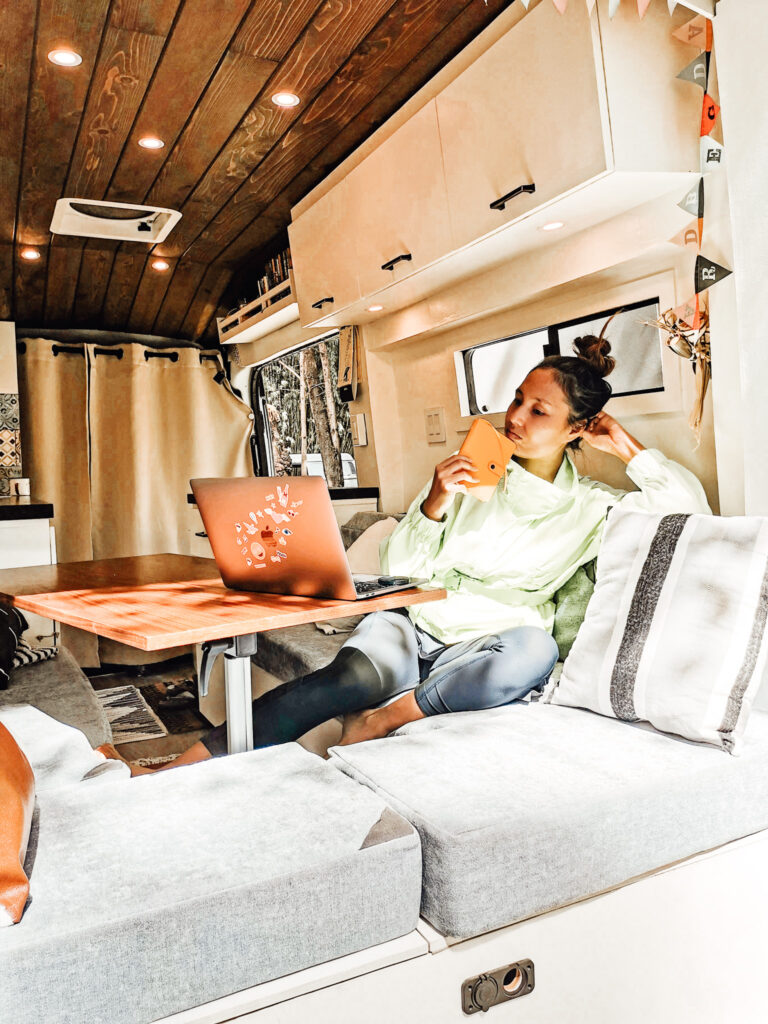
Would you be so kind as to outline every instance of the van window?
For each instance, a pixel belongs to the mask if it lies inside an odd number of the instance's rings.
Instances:
[[[588,334],[598,335],[606,320],[618,310],[610,309],[526,333],[484,343],[456,353],[456,366],[462,415],[504,412],[515,389],[533,367],[545,356],[555,354],[574,355],[572,343],[578,337]],[[659,317],[658,297],[622,307],[606,331],[616,365],[609,378],[614,397],[663,391],[661,334],[656,326],[647,326]]]
[[[263,475],[315,475],[324,477],[330,488],[357,487],[358,483],[352,443],[348,405],[339,398],[337,383],[339,342],[338,332],[334,332],[311,344],[276,358],[254,370],[251,379],[251,403],[264,439],[263,447],[267,465],[257,467]]]

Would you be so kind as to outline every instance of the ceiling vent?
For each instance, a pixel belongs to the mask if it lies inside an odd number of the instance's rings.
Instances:
[[[165,208],[71,198],[62,198],[57,201],[50,228],[52,233],[124,241],[134,241],[152,244],[162,242],[182,216],[180,212]]]

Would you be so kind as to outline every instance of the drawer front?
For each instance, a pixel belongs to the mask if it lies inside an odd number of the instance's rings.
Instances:
[[[12,568],[52,564],[51,537],[49,521],[45,519],[4,522],[0,522],[0,568]]]
[[[596,22],[582,3],[570,4],[565,15],[560,15],[552,3],[542,3],[527,15],[436,98],[451,219],[456,248],[471,243],[589,181],[611,167],[603,71]],[[535,193],[522,192],[500,209],[491,209],[491,204],[519,187],[534,184]]]

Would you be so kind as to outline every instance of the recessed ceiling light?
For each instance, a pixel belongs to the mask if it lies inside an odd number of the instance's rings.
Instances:
[[[290,92],[282,91],[275,94],[271,97],[274,104],[281,107],[289,108],[297,106],[300,102],[300,98],[296,95]]]
[[[59,66],[66,67],[74,67],[82,64],[82,57],[74,51],[66,48],[56,48],[48,53],[48,57],[49,61]]]
[[[169,269],[169,264],[166,260],[162,259],[156,259],[152,261],[151,265],[154,270],[161,272],[163,272]]]
[[[32,248],[26,248],[22,250],[20,254],[22,258],[28,261],[35,261],[40,259],[41,255],[39,250]]]
[[[373,305],[369,307],[366,309],[370,312],[377,312],[382,311],[384,307],[381,305]]]
[[[165,144],[163,140],[153,136],[147,136],[139,139],[138,144],[145,149],[154,150],[158,150],[164,147]]]
[[[554,221],[542,226],[541,230],[546,231],[552,231],[560,229],[564,226],[564,223],[560,221]]]

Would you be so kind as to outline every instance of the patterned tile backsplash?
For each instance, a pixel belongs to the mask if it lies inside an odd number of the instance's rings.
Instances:
[[[19,405],[18,393],[2,393],[0,397],[0,496],[7,496],[10,492],[10,480],[22,476],[21,459]]]

